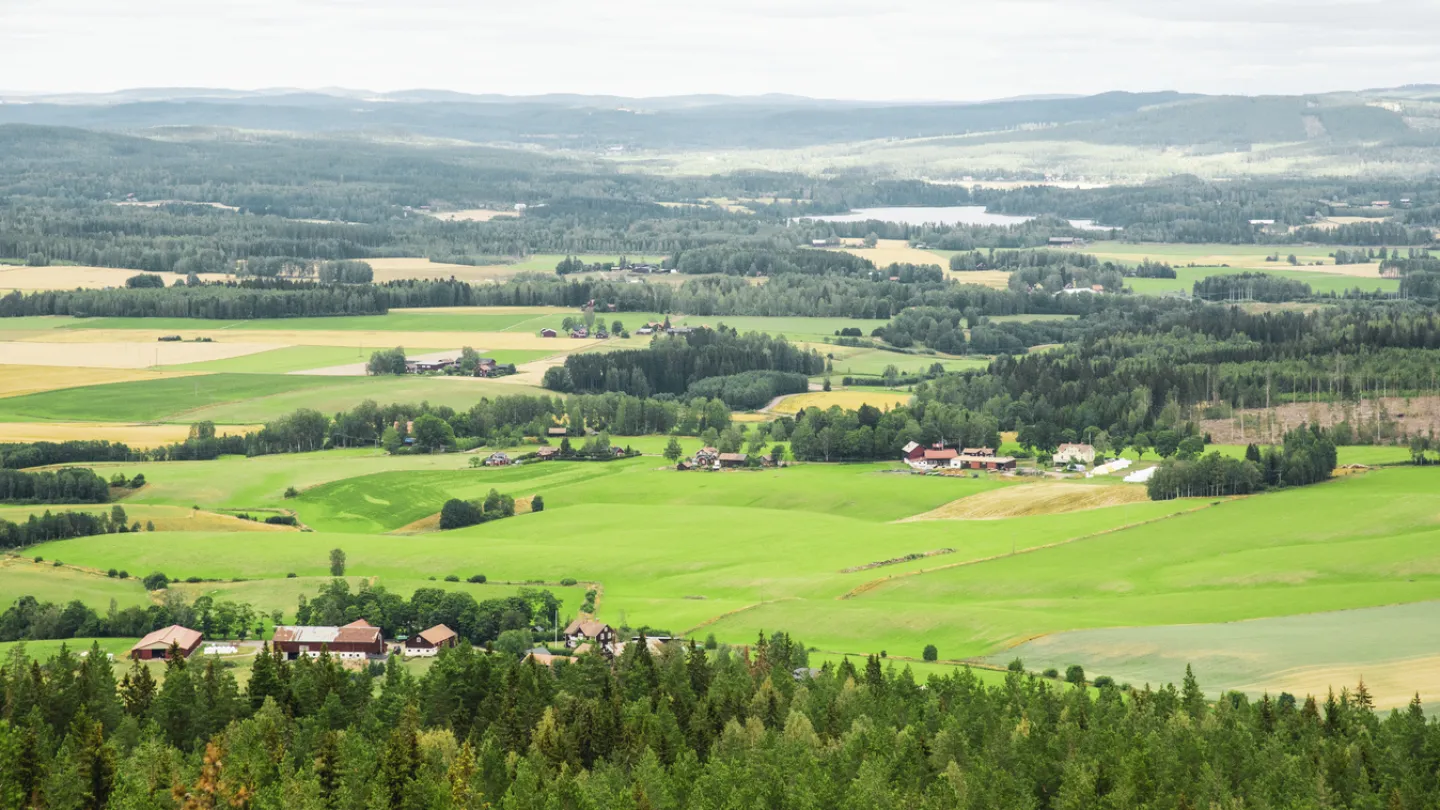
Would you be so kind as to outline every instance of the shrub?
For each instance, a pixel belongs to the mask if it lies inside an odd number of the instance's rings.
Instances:
[[[129,482],[128,487],[132,489],[138,489],[146,485],[146,480],[144,474],[138,474]]]
[[[887,651],[882,649],[880,652],[880,657],[883,659],[888,657],[888,653]]]
[[[568,577],[560,580],[560,584],[563,586],[574,586],[578,584],[577,579]]]
[[[118,575],[118,570],[114,568],[109,568],[106,573],[107,577],[112,578],[116,578]]]
[[[153,521],[147,521],[146,526],[146,532],[155,532],[155,526]]]
[[[294,572],[290,572],[286,574],[286,578],[297,578],[297,574]]]
[[[544,511],[545,506],[543,496],[537,495],[532,498],[531,505],[531,511],[536,513]]]
[[[452,574],[445,576],[444,581],[449,582],[459,582],[459,576]]]
[[[53,561],[52,565],[55,567],[59,567],[63,565],[63,562],[57,559],[57,560]]]
[[[297,497],[300,493],[294,486],[290,486],[286,488],[283,494],[283,498],[292,498]]]
[[[271,525],[285,525],[292,526],[297,525],[297,518],[291,515],[273,515],[267,517],[264,522]]]
[[[706,650],[714,650],[718,648],[718,643],[714,634],[710,633],[706,637],[704,645]]]
[[[116,576],[120,579],[128,579],[130,575],[127,570],[121,569]]]
[[[44,562],[43,556],[38,556],[38,555],[33,558],[34,563],[40,563]]]
[[[938,651],[935,645],[931,644],[927,644],[923,650],[922,657],[924,661],[938,661]]]
[[[1073,664],[1068,666],[1065,672],[1065,680],[1071,684],[1082,685],[1085,681],[1085,674],[1082,666],[1077,664]]]
[[[1014,672],[1025,672],[1023,661],[1019,658],[1014,658],[1007,666],[1007,670]]]
[[[1114,680],[1110,676],[1102,675],[1103,676],[1098,676],[1092,681],[1092,685],[1099,688],[1114,686]]]
[[[1060,678],[1058,670],[1052,667],[1044,670],[1042,674],[1045,678],[1056,679]]]
[[[486,575],[482,574],[476,574],[469,577],[467,581],[476,584],[482,584],[486,583],[487,579]]]
[[[160,590],[168,588],[169,580],[167,576],[160,572],[155,572],[143,578],[142,582],[145,588],[150,591]]]
[[[204,581],[201,577],[195,576],[190,576],[185,579],[185,583],[191,583],[191,584],[203,582]]]

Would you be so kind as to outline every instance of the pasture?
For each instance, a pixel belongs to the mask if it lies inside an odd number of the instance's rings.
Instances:
[[[1176,267],[1176,279],[1130,278],[1125,280],[1127,286],[1137,294],[1154,295],[1192,291],[1196,282],[1212,276],[1259,272],[1269,275],[1308,284],[1315,293],[1342,295],[1350,291],[1399,293],[1399,279],[1381,279],[1372,267],[1368,276],[1321,272],[1321,268],[1294,268],[1287,264],[1269,263],[1268,267],[1259,270],[1247,267]],[[1344,265],[1348,268],[1358,265]]]

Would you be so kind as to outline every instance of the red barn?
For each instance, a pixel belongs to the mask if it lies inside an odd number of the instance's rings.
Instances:
[[[287,659],[294,659],[304,655],[317,658],[322,650],[327,650],[333,656],[348,660],[357,660],[385,656],[385,647],[381,630],[361,619],[341,627],[279,626],[275,628],[271,643],[273,648],[282,652]]]

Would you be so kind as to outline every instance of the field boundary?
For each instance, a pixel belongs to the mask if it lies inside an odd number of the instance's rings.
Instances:
[[[1099,531],[1046,544],[1004,553],[891,575],[866,582],[837,597],[836,600],[850,600],[891,581],[939,571],[979,564],[997,560],[1041,551],[1167,520],[1200,511],[1234,499],[1226,499],[1221,501],[1210,502],[1193,508],[1134,523],[1126,524]]]
[[[701,629],[718,623],[726,619],[754,609],[777,603],[792,601],[800,601],[802,597],[790,596],[776,599],[764,600],[729,611],[717,615],[683,631],[682,635],[690,635]],[[597,600],[597,612],[598,610],[598,598]]]

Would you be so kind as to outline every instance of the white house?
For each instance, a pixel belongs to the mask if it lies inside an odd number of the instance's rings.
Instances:
[[[1095,448],[1088,444],[1067,444],[1060,445],[1053,457],[1054,464],[1061,465],[1076,463],[1093,464],[1096,456]]]

